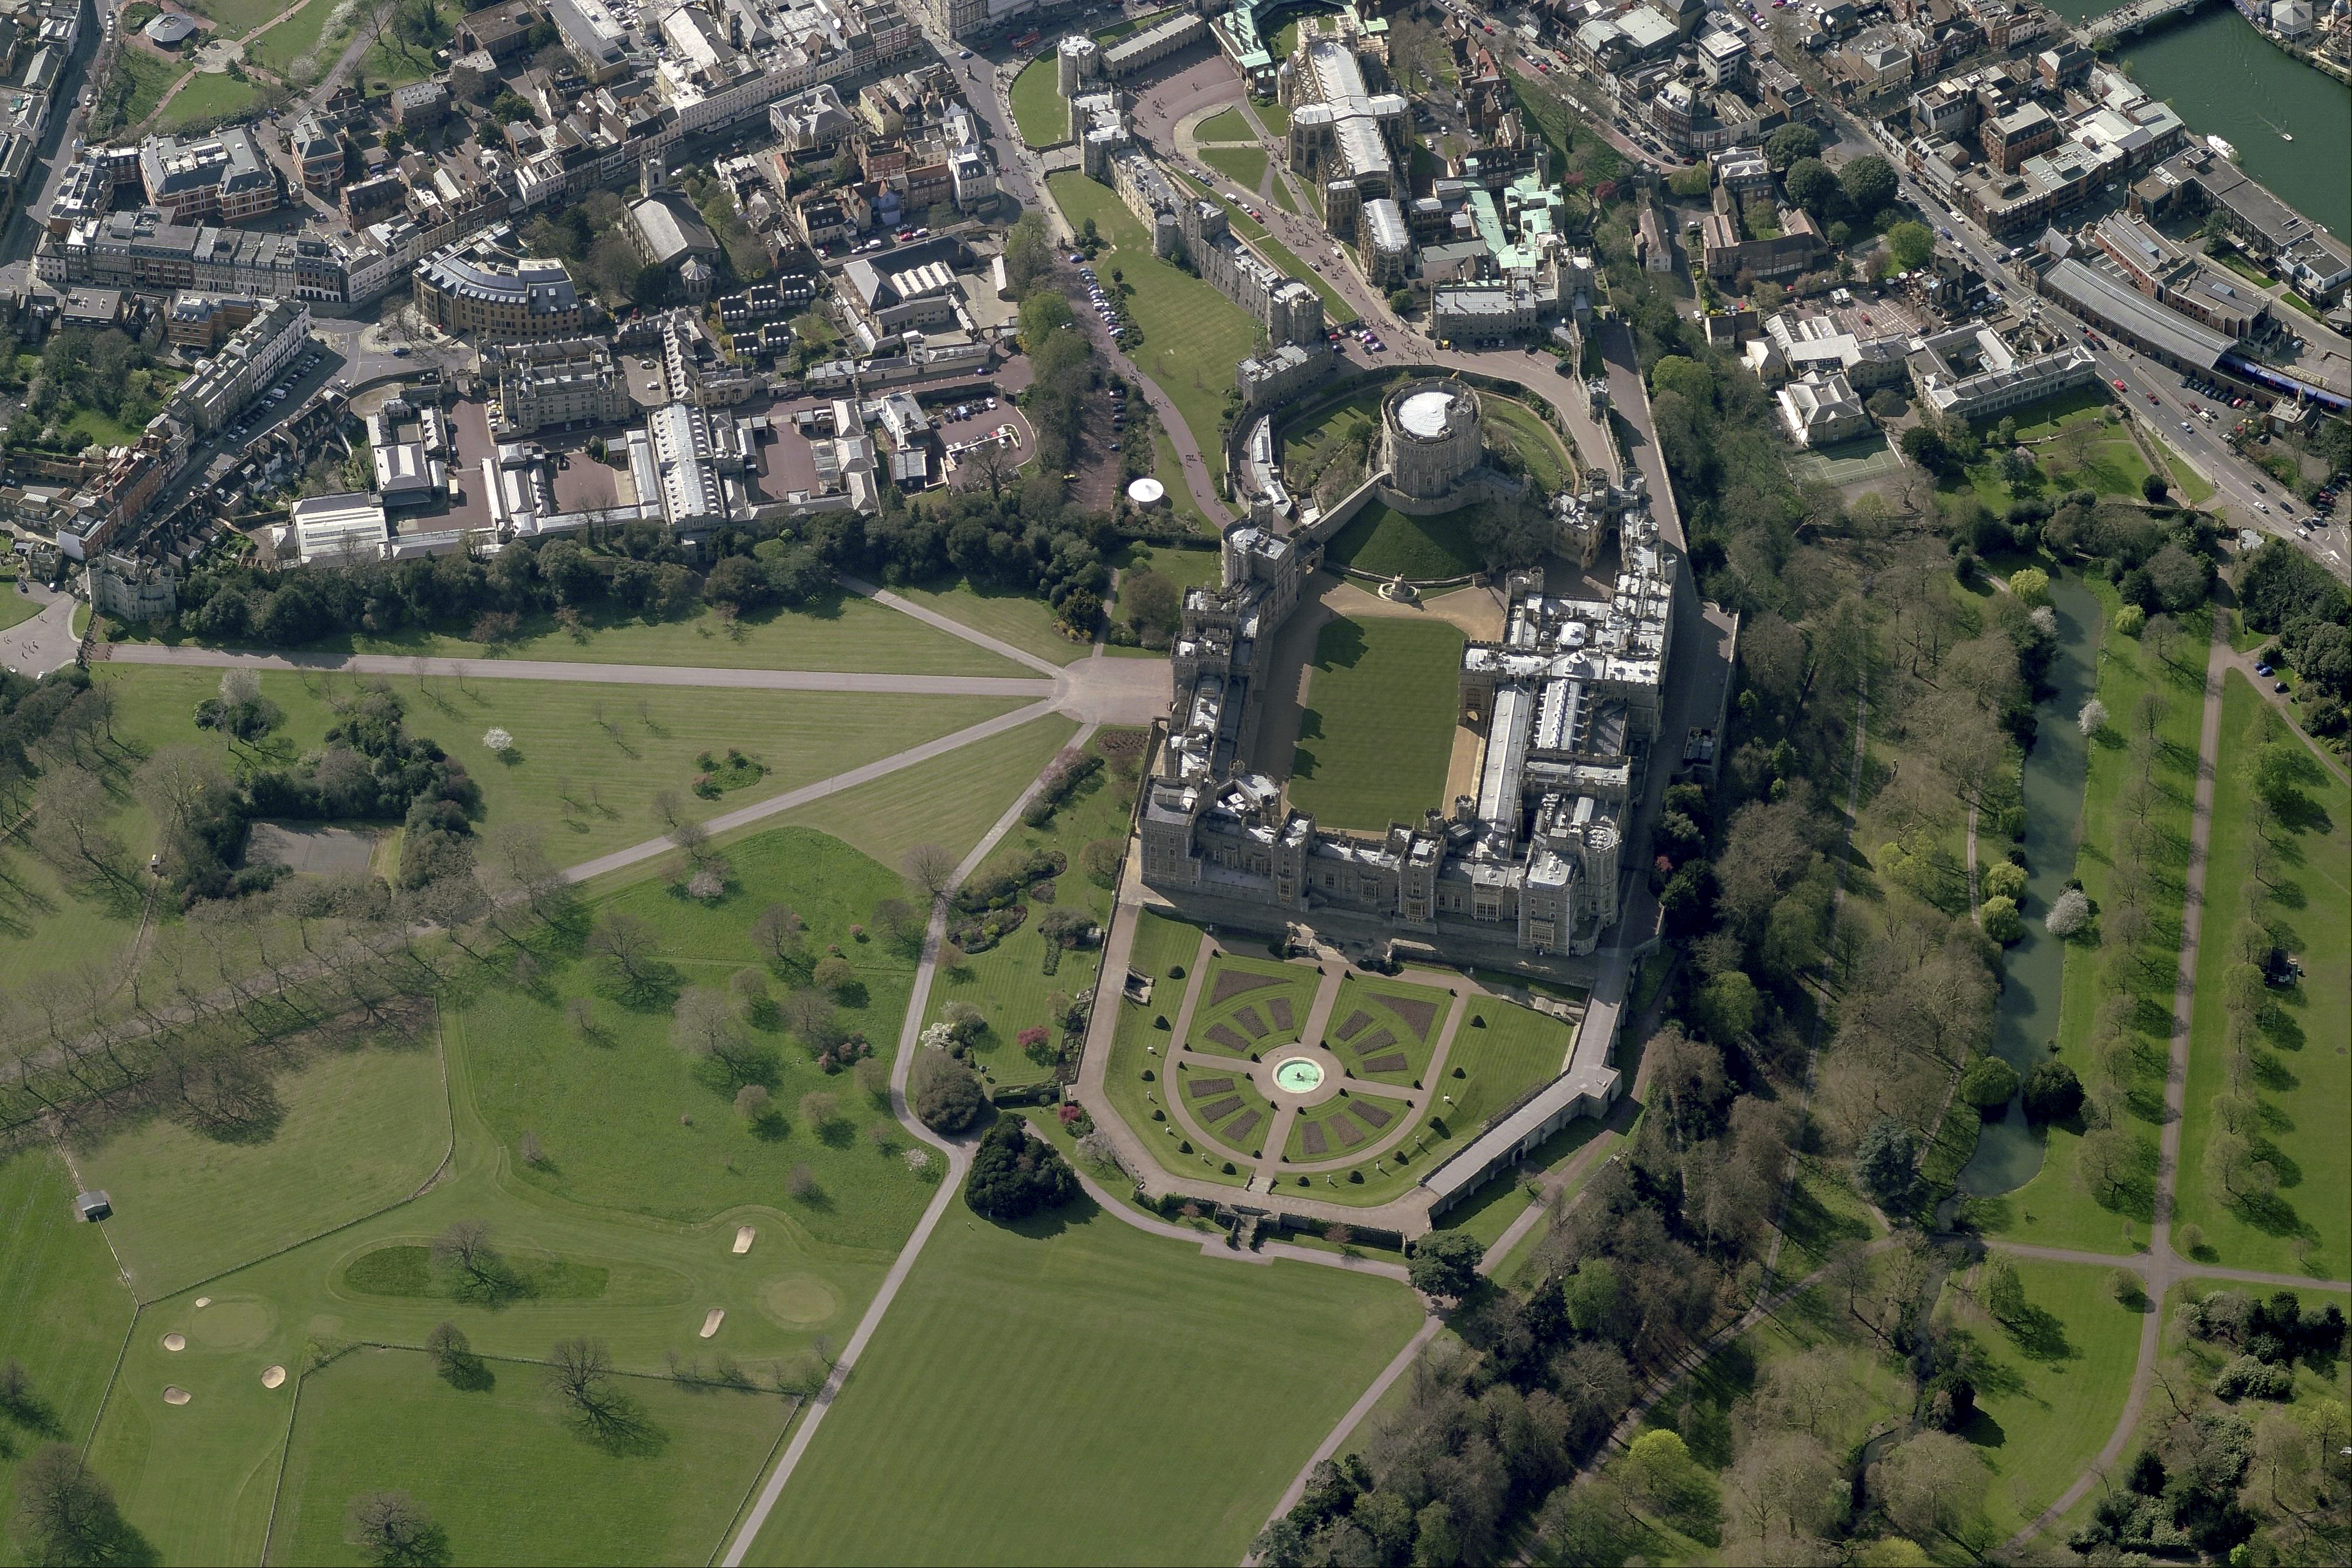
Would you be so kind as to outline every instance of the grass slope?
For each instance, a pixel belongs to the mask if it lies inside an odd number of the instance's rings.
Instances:
[[[1057,89],[1056,57],[1050,51],[1024,67],[1013,81],[1008,97],[1015,127],[1024,141],[1035,149],[1068,141],[1068,109]]]
[[[1441,803],[1451,752],[1463,633],[1450,624],[1376,618],[1359,622],[1343,617],[1328,622],[1318,636],[1307,710],[1301,720],[1291,785],[1292,801],[1328,826],[1378,831],[1392,821],[1418,821],[1423,810]]]
[[[585,1440],[562,1420],[544,1394],[541,1368],[510,1361],[488,1364],[495,1381],[488,1390],[461,1391],[438,1376],[422,1353],[363,1349],[305,1378],[278,1503],[268,1561],[306,1564],[356,1564],[369,1561],[342,1540],[346,1510],[355,1495],[384,1489],[406,1490],[444,1530],[453,1559],[470,1563],[568,1564],[698,1562],[715,1550],[787,1418],[789,1406],[772,1395],[685,1387],[661,1380],[632,1380],[625,1385],[655,1437],[639,1451],[617,1451]]]
[[[1412,1295],[1395,1283],[1287,1261],[1255,1268],[1203,1259],[1196,1249],[1138,1232],[1084,1200],[1018,1230],[975,1220],[958,1205],[935,1234],[751,1552],[758,1563],[1203,1563],[1238,1561],[1289,1477],[1361,1387],[1412,1333],[1421,1314]]]
[[[1213,465],[1223,462],[1220,426],[1235,365],[1253,351],[1257,335],[1256,323],[1210,285],[1154,256],[1140,225],[1108,188],[1076,172],[1051,175],[1049,188],[1075,227],[1093,217],[1099,234],[1117,247],[1112,262],[1122,268],[1131,291],[1128,311],[1144,340],[1130,348],[1130,360],[1170,396],[1202,451]]]
[[[1054,995],[1074,998],[1093,986],[1101,963],[1101,949],[1060,949],[1054,973],[1044,970],[1050,949],[1037,925],[1053,909],[1080,909],[1088,914],[1098,926],[1108,926],[1113,890],[1096,884],[1081,868],[1081,852],[1093,840],[1124,840],[1136,787],[1106,768],[1080,787],[1043,830],[1016,823],[991,857],[1016,862],[1041,850],[1059,851],[1067,862],[1050,904],[1029,898],[1029,919],[993,947],[936,977],[925,1022],[938,1021],[950,1001],[964,1001],[979,1008],[989,1028],[973,1047],[972,1057],[988,1080],[1007,1085],[1038,1082],[1052,1075],[1054,1061],[1036,1062],[1015,1042],[1020,1032],[1034,1026],[1048,1029],[1048,1044],[1059,1050],[1061,1030],[1048,1004]]]

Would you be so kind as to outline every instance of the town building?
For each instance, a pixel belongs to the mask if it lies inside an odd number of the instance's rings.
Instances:
[[[1783,426],[1790,438],[1799,446],[1812,447],[1832,445],[1869,433],[1871,421],[1855,392],[1842,373],[1812,371],[1784,385],[1777,394]]]
[[[491,434],[503,441],[572,423],[614,424],[625,421],[633,410],[628,386],[607,343],[600,339],[575,338],[490,346],[481,355],[486,378],[495,387],[496,411]]]
[[[163,214],[167,222],[184,225],[214,219],[231,224],[275,211],[281,204],[278,173],[247,129],[229,128],[195,141],[165,135],[147,139],[139,148],[138,167],[147,203]]]
[[[476,335],[486,340],[530,340],[576,336],[588,320],[592,308],[578,293],[562,260],[524,256],[509,226],[503,224],[436,250],[418,264],[415,277],[415,302],[427,319],[448,332]]]

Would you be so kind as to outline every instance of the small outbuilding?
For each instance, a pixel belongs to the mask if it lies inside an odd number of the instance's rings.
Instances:
[[[171,47],[184,41],[198,30],[198,25],[189,16],[176,12],[164,12],[151,19],[142,29],[143,35],[159,47]]]
[[[110,1196],[102,1190],[93,1189],[79,1193],[75,1199],[75,1207],[81,1218],[89,1222],[96,1222],[110,1218],[112,1213]]]

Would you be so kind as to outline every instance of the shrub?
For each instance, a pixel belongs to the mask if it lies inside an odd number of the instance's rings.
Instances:
[[[2062,1061],[2053,1060],[2038,1063],[2025,1080],[2022,1093],[2023,1110],[2030,1120],[2043,1123],[2066,1120],[2079,1110],[2085,1095],[2074,1071]]]
[[[1990,1114],[2004,1107],[2018,1092],[2020,1075],[2000,1057],[1988,1055],[1972,1063],[1963,1074],[1958,1086],[1960,1095],[1982,1113]]]
[[[2286,1366],[2268,1364],[2251,1354],[2242,1354],[2231,1361],[2218,1375],[2212,1387],[2216,1395],[2228,1401],[2250,1396],[2281,1401],[2292,1396],[2293,1373]]]
[[[1980,908],[1983,931],[1988,937],[2004,946],[2021,939],[2024,934],[2024,926],[2015,900],[2004,897],[1992,897],[1985,900]]]
[[[934,1131],[950,1134],[967,1129],[980,1117],[988,1103],[977,1077],[967,1068],[941,1053],[927,1051],[919,1053],[912,1068],[909,1100],[918,1116]]]

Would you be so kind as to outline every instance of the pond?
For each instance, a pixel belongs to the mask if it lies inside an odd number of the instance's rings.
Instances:
[[[2080,707],[2095,694],[2101,613],[2097,600],[2075,579],[2053,580],[2050,596],[2058,620],[2057,648],[2046,678],[2050,691],[2039,706],[2036,741],[2024,760],[2021,779],[2027,864],[2026,936],[2007,948],[1992,1047],[2022,1078],[2048,1056],[2059,1028],[2064,944],[2043,930],[2042,919],[2073,874],[2087,777],[2087,743],[2074,722]],[[2043,1156],[2043,1137],[2031,1128],[2014,1098],[2000,1118],[1985,1122],[1972,1158],[1957,1177],[1960,1192],[1980,1197],[2004,1193],[2021,1186],[2039,1171]],[[1989,842],[1979,823],[1979,857],[1999,858],[1998,834]]]

